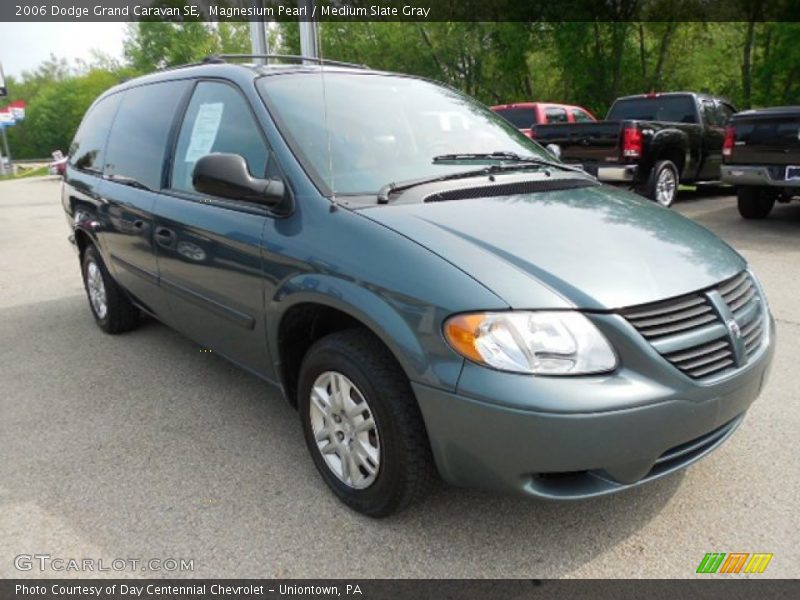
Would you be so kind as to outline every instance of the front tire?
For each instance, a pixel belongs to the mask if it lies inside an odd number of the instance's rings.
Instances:
[[[675,164],[669,160],[663,160],[657,162],[652,169],[644,190],[646,196],[666,208],[671,207],[677,197],[679,182],[679,173]]]
[[[371,517],[384,517],[402,510],[425,495],[433,479],[435,471],[423,419],[409,382],[396,360],[380,340],[366,330],[354,329],[328,335],[315,343],[306,354],[301,367],[298,389],[298,406],[307,445],[315,465],[325,482],[341,501],[354,510]]]
[[[138,310],[112,278],[97,250],[94,246],[90,245],[84,252],[82,263],[82,272],[84,284],[91,310],[97,324],[105,333],[114,334],[126,332],[134,329],[138,326],[140,314]]]
[[[737,187],[737,202],[738,210],[741,216],[746,219],[762,219],[767,217],[770,213],[776,201],[776,195],[773,190],[767,188],[750,186],[750,187]]]

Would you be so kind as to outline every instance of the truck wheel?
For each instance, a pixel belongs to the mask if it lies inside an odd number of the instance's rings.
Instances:
[[[756,187],[737,187],[737,200],[738,210],[741,216],[746,219],[762,219],[768,216],[774,206],[776,198],[776,194],[768,188]]]
[[[82,264],[82,273],[86,292],[93,315],[98,326],[107,333],[112,334],[122,333],[136,328],[139,323],[139,311],[112,278],[94,245],[90,245],[84,252]]]
[[[666,160],[662,160],[657,162],[652,169],[644,190],[647,197],[665,207],[671,207],[677,196],[678,191],[679,179],[678,169],[672,161]]]
[[[301,367],[298,389],[298,406],[307,445],[316,467],[327,485],[349,507],[370,517],[384,517],[401,510],[426,493],[435,472],[423,419],[408,380],[392,355],[379,339],[366,330],[354,329],[328,335],[316,342],[307,353]]]

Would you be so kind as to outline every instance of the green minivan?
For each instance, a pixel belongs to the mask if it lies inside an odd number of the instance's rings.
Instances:
[[[311,458],[328,487],[349,507],[375,518],[392,514],[420,498],[437,475],[452,484],[512,491],[537,498],[578,499],[624,490],[683,468],[718,447],[734,432],[764,385],[774,349],[774,325],[760,283],[739,254],[703,227],[636,195],[603,185],[576,167],[563,164],[487,108],[456,91],[427,80],[327,62],[302,60],[262,65],[238,64],[216,57],[195,65],[164,71],[123,83],[102,95],[88,111],[71,147],[62,196],[93,316],[102,330],[114,334],[133,330],[144,312],[278,387],[297,410]]]

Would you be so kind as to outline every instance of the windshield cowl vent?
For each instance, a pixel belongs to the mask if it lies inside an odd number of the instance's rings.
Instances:
[[[423,202],[433,202],[503,196],[543,192],[549,192],[599,186],[598,182],[585,179],[555,179],[553,180],[536,180],[484,185],[469,187],[460,187],[436,192],[428,195],[424,198]]]

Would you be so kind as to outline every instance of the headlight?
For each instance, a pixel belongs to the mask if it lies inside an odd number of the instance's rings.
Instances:
[[[607,372],[617,368],[616,356],[608,341],[582,313],[564,311],[536,312],[506,312],[463,314],[452,317],[445,322],[444,329],[445,336],[451,346],[462,356],[480,364],[500,370],[521,373],[548,375],[581,375]]]

